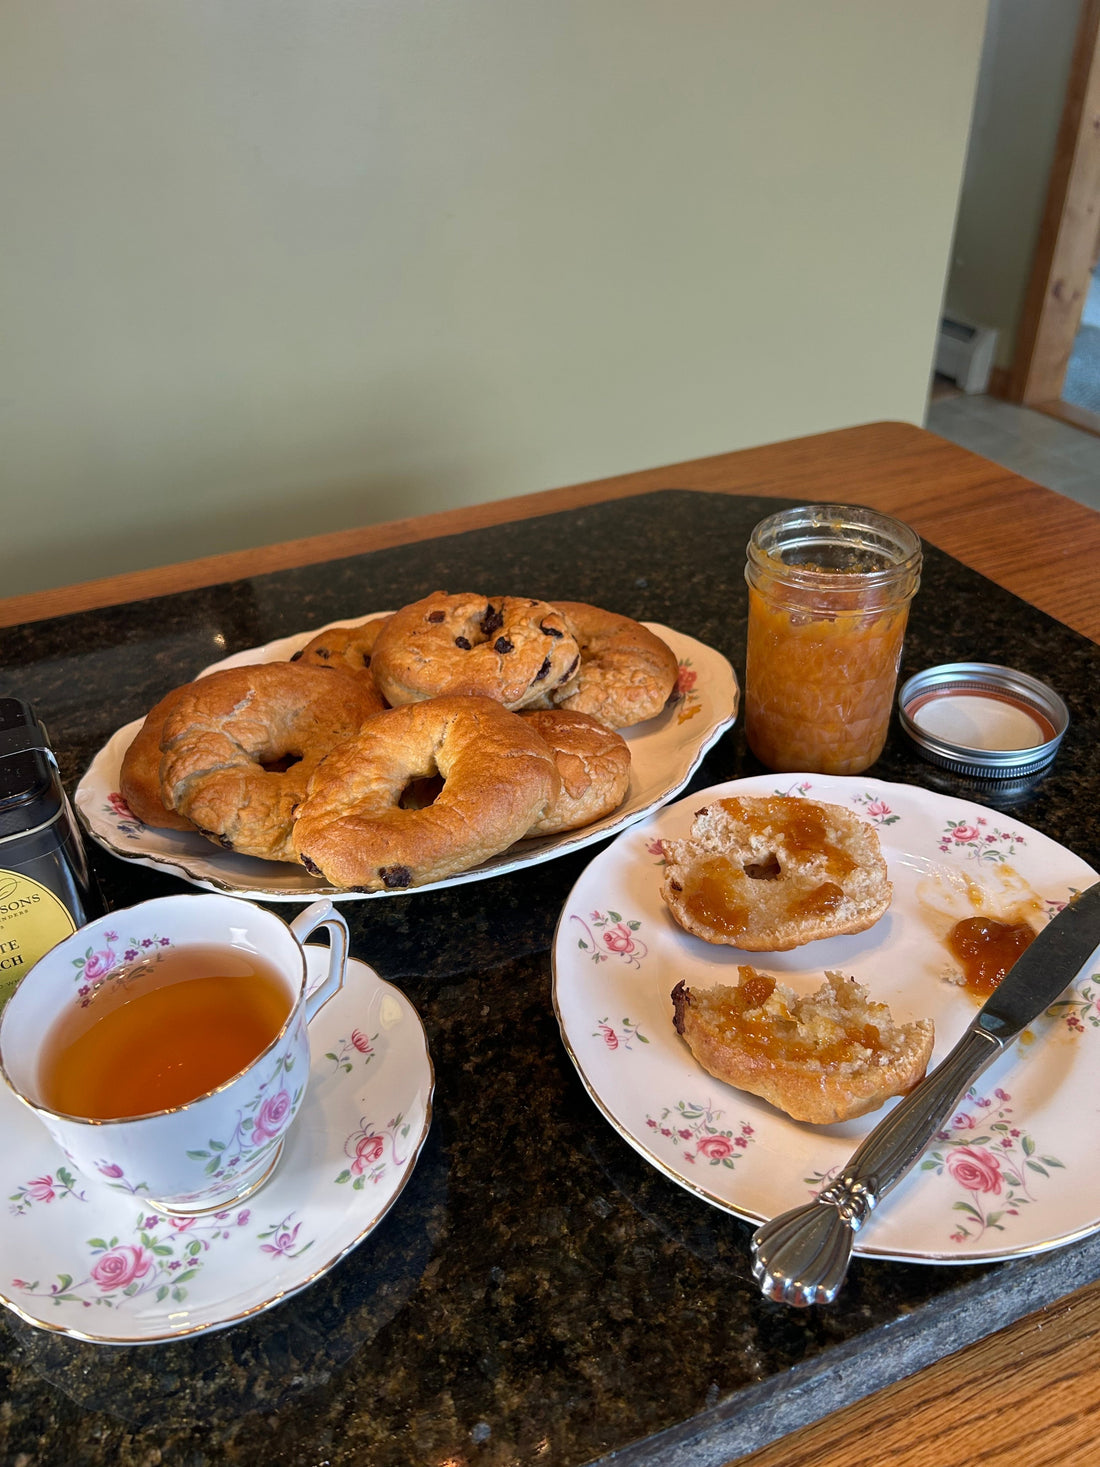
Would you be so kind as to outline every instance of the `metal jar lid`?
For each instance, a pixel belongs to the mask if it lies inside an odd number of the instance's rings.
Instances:
[[[1069,722],[1069,712],[1062,698],[1043,682],[1023,672],[990,663],[957,662],[932,667],[908,679],[900,689],[898,700],[901,726],[922,756],[938,766],[973,778],[1018,781],[1040,775],[1053,761]]]

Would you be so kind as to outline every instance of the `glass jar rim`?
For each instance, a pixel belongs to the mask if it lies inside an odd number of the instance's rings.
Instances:
[[[900,581],[918,576],[922,561],[921,539],[910,526],[890,515],[862,506],[823,503],[804,505],[776,512],[756,524],[748,541],[746,576],[752,567],[766,570],[768,574],[789,584],[839,590],[845,587],[888,588]],[[873,569],[832,570],[813,563],[788,562],[782,552],[797,548],[808,550],[814,545],[861,545],[889,562]]]

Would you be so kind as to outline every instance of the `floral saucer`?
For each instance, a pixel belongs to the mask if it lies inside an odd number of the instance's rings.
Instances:
[[[214,1214],[184,1218],[161,1215],[108,1163],[94,1179],[71,1168],[36,1117],[0,1086],[0,1127],[4,1133],[2,1192],[7,1204],[0,1214],[0,1301],[29,1323],[75,1337],[106,1344],[136,1344],[171,1340],[231,1326],[278,1303],[312,1283],[366,1237],[395,1202],[416,1162],[430,1125],[433,1073],[422,1022],[407,998],[363,963],[350,958],[344,988],[322,1008],[310,1027],[312,1060],[309,1087],[273,1178],[245,1204]],[[311,985],[321,980],[327,967],[327,948],[307,945]]]
[[[565,904],[553,943],[554,997],[563,1041],[604,1119],[659,1171],[714,1205],[755,1224],[811,1199],[827,1185],[885,1111],[829,1127],[800,1124],[764,1102],[709,1075],[673,1029],[671,991],[679,979],[699,988],[735,982],[738,964],[750,964],[804,993],[820,987],[826,969],[851,974],[902,1023],[925,1015],[935,1020],[934,1068],[962,1034],[981,1002],[949,977],[954,964],[944,939],[958,919],[980,915],[1042,927],[1074,894],[1096,883],[1098,874],[1073,853],[1009,815],[922,789],[859,777],[757,776],[699,792],[624,833],[587,866]],[[1067,990],[978,1081],[913,1171],[857,1235],[857,1254],[917,1262],[969,1263],[1045,1251],[1100,1229],[1100,1175],[1090,1118],[1100,1109],[1100,956],[1098,952],[1078,975],[1066,974]],[[877,828],[893,888],[891,910],[865,933],[817,941],[788,952],[755,954],[706,943],[676,925],[660,895],[664,840],[686,837],[695,812],[710,800],[737,794],[806,797],[847,807]]]
[[[654,718],[622,732],[631,748],[631,778],[625,801],[614,811],[580,830],[523,840],[471,870],[414,889],[424,891],[486,879],[558,857],[612,835],[643,818],[686,786],[707,751],[735,721],[740,693],[734,671],[723,654],[689,636],[654,623],[644,623],[672,648],[680,665],[674,699]],[[197,833],[149,827],[132,815],[119,792],[119,773],[124,755],[142,723],[138,720],[118,730],[97,754],[77,787],[74,803],[86,829],[101,846],[127,862],[168,870],[201,888],[269,901],[303,902],[320,895],[340,901],[384,900],[407,892],[355,892],[335,889],[297,864],[262,861],[223,850]],[[288,659],[318,633],[304,632],[234,654],[203,669],[202,674],[247,664]],[[330,626],[357,625],[359,620]]]

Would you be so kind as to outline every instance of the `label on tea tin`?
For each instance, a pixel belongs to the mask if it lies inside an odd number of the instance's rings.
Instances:
[[[2,1009],[24,975],[45,953],[77,929],[68,909],[52,891],[31,878],[9,870],[0,869],[0,1009]]]

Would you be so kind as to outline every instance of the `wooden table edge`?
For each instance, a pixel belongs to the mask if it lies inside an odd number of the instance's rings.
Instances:
[[[1094,640],[1100,640],[1100,604],[1088,566],[1100,562],[1100,514],[1018,476],[911,424],[884,421],[434,513],[232,552],[0,599],[0,628],[269,573],[661,489],[673,488],[829,502],[861,502],[903,518],[931,543]],[[744,547],[731,547],[731,566],[736,567]],[[1007,516],[1014,531],[1007,541],[1002,529]]]

